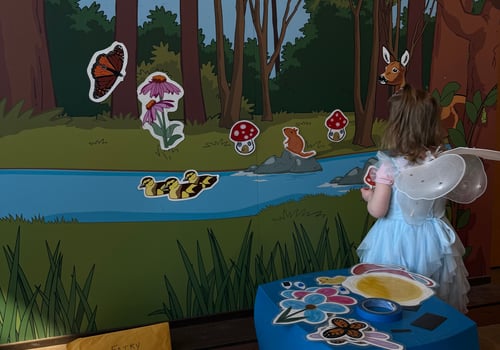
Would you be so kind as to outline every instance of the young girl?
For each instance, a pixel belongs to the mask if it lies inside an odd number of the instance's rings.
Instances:
[[[394,183],[401,171],[433,160],[438,155],[442,139],[439,114],[439,106],[429,93],[415,89],[407,85],[389,99],[389,118],[382,142],[385,152],[378,152],[379,163],[375,178],[376,185],[373,189],[367,188],[361,189],[362,198],[367,202],[368,212],[378,219],[360,245],[357,250],[361,262],[374,263],[403,266],[410,271],[432,278],[438,285],[435,291],[438,296],[462,312],[467,312],[467,294],[470,288],[467,278],[468,274],[462,260],[465,250],[460,240],[444,215],[446,198],[439,198],[426,202],[425,207],[429,209],[424,212],[418,207],[422,202],[412,200],[399,191]],[[416,217],[412,214],[416,212],[421,213]]]

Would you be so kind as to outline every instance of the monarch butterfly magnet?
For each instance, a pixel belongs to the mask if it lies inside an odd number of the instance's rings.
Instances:
[[[90,83],[89,98],[94,102],[101,102],[108,98],[117,86],[125,77],[125,69],[127,64],[128,58],[127,50],[124,44],[116,41],[105,49],[95,52],[91,59],[87,68],[87,73],[89,77]]]

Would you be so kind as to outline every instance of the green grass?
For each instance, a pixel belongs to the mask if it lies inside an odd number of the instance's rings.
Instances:
[[[139,120],[127,118],[112,118],[105,116],[71,118],[59,115],[60,111],[56,110],[40,115],[32,115],[30,111],[21,112],[21,104],[6,112],[4,99],[0,104],[0,159],[2,168],[92,169],[111,170],[183,171],[192,168],[205,171],[244,169],[252,165],[259,164],[274,155],[279,156],[283,151],[283,139],[282,128],[286,126],[297,126],[306,141],[306,150],[316,149],[318,159],[333,156],[375,150],[353,145],[354,123],[350,114],[351,122],[348,127],[346,139],[339,143],[332,143],[327,140],[324,122],[327,112],[295,114],[279,113],[274,115],[274,122],[261,122],[257,117],[253,120],[262,131],[256,141],[257,148],[253,155],[241,156],[235,152],[233,143],[228,138],[229,130],[219,128],[217,118],[209,119],[205,125],[186,125],[184,129],[186,138],[175,148],[167,151],[161,150],[158,141],[142,128]],[[374,135],[379,135],[383,126],[380,121],[374,124]],[[379,136],[373,136],[377,142]]]
[[[183,309],[178,293],[184,291],[175,288],[165,274],[164,279],[167,299],[159,309],[154,311],[149,315],[164,315],[169,320],[181,319],[231,311],[251,309],[258,285],[290,276],[318,271],[343,268],[353,266],[357,261],[354,244],[350,240],[341,219],[338,214],[335,219],[336,223],[336,232],[332,235],[337,238],[337,243],[333,244],[328,221],[325,221],[318,240],[315,244],[305,227],[294,222],[293,243],[293,248],[289,249],[286,243],[276,242],[270,253],[266,255],[262,246],[254,250],[254,236],[250,223],[247,228],[238,253],[236,260],[226,258],[214,232],[209,230],[208,234],[210,243],[211,261],[206,262],[202,255],[200,245],[196,244],[196,259],[192,261],[183,245],[177,242],[188,280],[185,304]],[[213,267],[208,270],[207,266]]]
[[[43,217],[28,218],[9,216],[0,219],[1,244],[9,264],[0,264],[0,286],[7,286],[0,298],[1,343],[14,340],[32,339],[61,334],[129,327],[142,324],[251,306],[257,285],[277,278],[318,269],[327,269],[345,266],[353,261],[353,249],[365,233],[366,223],[351,211],[366,213],[365,205],[356,190],[340,198],[323,195],[306,196],[301,200],[268,207],[255,216],[219,220],[167,222],[109,223],[81,223],[63,220],[47,223]],[[211,119],[204,125],[185,125],[186,139],[174,149],[167,151],[160,150],[158,142],[142,129],[138,120],[127,118],[111,118],[105,114],[90,118],[70,118],[55,110],[42,115],[32,115],[31,111],[22,112],[21,104],[7,111],[4,102],[0,101],[0,163],[2,168],[80,169],[167,171],[182,171],[192,168],[202,171],[215,171],[244,169],[283,152],[283,126],[297,126],[306,141],[306,150],[316,150],[318,159],[373,150],[352,145],[354,126],[352,118],[344,142],[334,144],[327,141],[324,120],[328,113],[275,114],[273,123],[254,120],[261,130],[255,154],[244,157],[237,154],[228,138],[228,130],[219,128],[217,119]],[[77,282],[75,270],[90,271],[82,285]],[[13,301],[20,290],[32,290],[24,297],[22,304]],[[379,135],[383,122],[374,124],[374,134]],[[20,226],[22,231],[22,242],[15,234]]]
[[[62,274],[63,258],[59,243],[53,252],[46,242],[46,249],[49,261],[49,266],[44,285],[32,284],[21,266],[21,238],[20,229],[18,228],[14,250],[7,245],[3,248],[8,267],[8,283],[5,292],[0,287],[0,343],[8,343],[63,335],[95,332],[97,328],[95,323],[96,313],[96,308],[92,309],[88,302],[88,298],[94,271],[92,267],[82,287],[77,281],[76,268],[73,267],[68,290],[64,287]]]
[[[198,221],[122,223],[83,223],[71,222],[45,223],[40,217],[32,221],[19,218],[0,221],[0,246],[19,246],[19,264],[32,290],[38,285],[41,292],[55,298],[56,294],[45,288],[48,271],[58,271],[54,275],[60,278],[59,288],[63,287],[68,300],[72,300],[72,284],[77,282],[73,267],[78,271],[87,271],[92,280],[91,289],[86,289],[88,277],[80,282],[88,305],[86,316],[90,317],[96,306],[95,323],[98,330],[129,327],[199,314],[205,310],[212,312],[247,308],[251,305],[257,285],[278,278],[318,269],[329,269],[352,264],[353,250],[363,237],[367,226],[361,217],[367,217],[365,205],[357,191],[351,191],[342,197],[316,195],[264,209],[256,216],[218,220]],[[11,268],[0,262],[0,287],[8,286]],[[16,232],[20,226],[23,240],[16,240]],[[231,297],[227,296],[229,285],[235,292]],[[0,316],[5,314],[0,298]],[[88,329],[84,321],[79,329]],[[49,253],[49,247],[57,247]],[[43,301],[39,297],[37,305]],[[65,310],[75,310],[68,306]]]

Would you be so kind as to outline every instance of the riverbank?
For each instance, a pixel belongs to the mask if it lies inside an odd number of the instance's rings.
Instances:
[[[281,129],[286,126],[297,127],[306,142],[305,150],[316,150],[316,160],[340,155],[372,151],[376,146],[369,148],[353,145],[354,125],[353,119],[348,125],[346,138],[341,142],[335,143],[328,140],[324,122],[327,112],[296,114],[274,114],[274,122],[262,122],[256,118],[253,122],[260,128],[260,134],[256,140],[256,151],[246,157],[235,152],[234,145],[228,136],[230,131],[218,127],[218,120],[213,119],[202,125],[185,125],[185,139],[175,148],[167,151],[161,150],[158,141],[150,136],[149,132],[142,129],[139,120],[123,119],[113,119],[104,117],[88,118],[68,118],[64,123],[59,119],[36,119],[28,120],[11,118],[7,120],[0,120],[3,131],[0,141],[0,169],[59,169],[135,171],[183,171],[187,169],[195,169],[199,171],[225,171],[242,170],[261,163],[270,157],[282,155],[284,137]],[[383,122],[376,122],[373,127],[373,140],[377,143],[383,127]],[[9,129],[18,130],[14,133],[8,133]],[[354,117],[348,113],[349,119]],[[23,126],[20,130],[18,124]]]

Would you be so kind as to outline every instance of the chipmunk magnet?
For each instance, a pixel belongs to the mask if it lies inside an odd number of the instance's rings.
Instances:
[[[284,148],[293,154],[298,156],[302,158],[309,158],[316,155],[316,151],[314,150],[309,151],[305,151],[305,145],[306,143],[304,139],[300,134],[298,127],[284,127],[282,130],[285,139],[283,143],[284,144]]]

